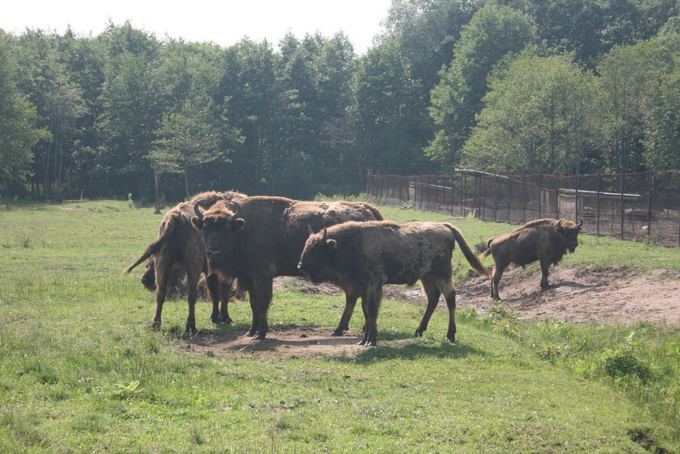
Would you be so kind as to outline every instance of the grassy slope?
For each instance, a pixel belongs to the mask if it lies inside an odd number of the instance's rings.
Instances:
[[[357,359],[329,358],[287,360],[251,357],[228,359],[183,354],[176,346],[187,310],[182,302],[169,302],[164,312],[164,330],[158,334],[148,330],[147,323],[153,312],[152,299],[135,278],[119,276],[123,267],[134,259],[155,235],[160,216],[153,216],[150,209],[130,210],[123,203],[106,201],[55,206],[32,206],[0,213],[0,452],[29,448],[62,451],[112,448],[116,450],[265,450],[354,450],[391,451],[408,448],[424,451],[476,450],[521,451],[642,451],[627,432],[653,434],[664,447],[673,447],[672,421],[664,419],[603,380],[591,379],[556,364],[569,358],[561,350],[569,337],[558,328],[540,337],[537,330],[518,335],[509,317],[485,320],[461,317],[458,345],[442,344],[446,321],[445,312],[437,312],[424,339],[410,337],[425,307],[386,301],[380,313],[381,347],[365,351]],[[333,327],[341,312],[339,299],[278,292],[271,313],[271,326],[293,323]],[[470,239],[487,236],[496,225],[457,222]],[[248,304],[235,304],[232,315],[239,325],[221,329],[244,331],[249,315]],[[199,305],[197,327],[211,331],[208,304]],[[525,340],[535,335],[541,345],[555,346],[538,352]],[[405,211],[402,219],[385,209],[397,220],[423,215]],[[470,235],[475,224],[481,229]]]

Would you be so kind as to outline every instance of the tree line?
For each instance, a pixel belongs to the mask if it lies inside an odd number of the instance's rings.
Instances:
[[[575,173],[634,171],[680,168],[680,72],[675,65],[680,57],[680,23],[677,0],[498,0],[393,0],[382,29],[365,55],[357,56],[346,35],[287,35],[276,45],[244,39],[231,47],[158,38],[129,24],[111,24],[97,37],[30,29],[17,36],[0,31],[0,191],[9,196],[55,199],[81,197],[123,197],[130,193],[137,199],[177,199],[208,188],[309,197],[317,193],[348,193],[362,190],[367,170],[388,174],[446,173],[459,166],[504,173]]]

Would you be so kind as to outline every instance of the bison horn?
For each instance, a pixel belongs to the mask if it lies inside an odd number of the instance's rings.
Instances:
[[[577,225],[578,227],[582,227],[583,223],[583,221],[580,217],[578,220],[578,224]]]
[[[203,219],[203,209],[201,205],[205,200],[204,199],[200,199],[194,203],[194,211],[196,215],[199,219]]]
[[[322,239],[326,239],[327,235],[327,229],[328,228],[324,227],[323,232]]]
[[[230,208],[232,209],[233,215],[234,216],[238,213],[240,212],[241,208],[239,204],[233,200],[231,200],[230,203]]]
[[[310,236],[314,234],[314,232],[312,228],[311,229],[311,225],[308,224],[308,232]]]

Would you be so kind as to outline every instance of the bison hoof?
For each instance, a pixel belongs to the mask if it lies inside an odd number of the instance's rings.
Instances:
[[[340,329],[342,328],[338,328],[332,332],[331,335],[332,336],[343,336],[344,334],[344,330]]]
[[[362,346],[366,345],[366,341],[362,339],[363,340],[360,340],[357,344],[357,345],[361,345]]]
[[[446,341],[447,342],[451,344],[455,344],[455,336],[447,336]]]
[[[161,321],[159,320],[157,321],[152,321],[152,323],[150,325],[150,329],[154,331],[156,331],[160,330],[161,326]]]
[[[419,330],[416,330],[414,336],[417,337],[422,337],[423,331]]]
[[[195,327],[186,327],[185,332],[189,337],[194,337],[197,333],[197,331]]]
[[[228,316],[222,320],[223,323],[229,325],[233,323],[233,320]]]
[[[265,340],[266,336],[265,334],[258,334],[260,333],[256,334],[252,337],[252,340],[256,341],[260,341]]]

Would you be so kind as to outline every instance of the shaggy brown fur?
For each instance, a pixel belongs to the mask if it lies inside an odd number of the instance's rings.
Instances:
[[[350,222],[331,227],[308,238],[297,267],[315,283],[330,281],[343,289],[347,297],[355,300],[361,296],[365,320],[365,330],[361,345],[376,345],[378,309],[382,298],[382,286],[387,283],[412,285],[419,279],[428,298],[428,306],[416,332],[419,337],[426,330],[431,316],[442,293],[445,297],[449,311],[449,323],[447,339],[455,343],[455,292],[452,282],[452,252],[457,242],[470,265],[481,274],[488,276],[488,273],[466,243],[459,229],[447,223],[417,222],[400,225],[389,221],[360,223]]]
[[[273,277],[299,275],[296,265],[310,229],[317,231],[333,224],[349,221],[365,221],[383,218],[375,207],[363,202],[315,202],[297,201],[281,197],[250,197],[238,201],[238,206],[220,201],[193,219],[195,227],[203,232],[208,257],[209,269],[226,277],[237,278],[240,287],[249,291],[253,320],[248,334],[259,339],[264,339],[268,330],[267,313],[272,297]],[[347,299],[342,318],[334,334],[341,335],[348,325],[356,300]]]
[[[188,201],[179,204],[165,214],[160,225],[158,239],[150,244],[140,258],[124,270],[124,275],[146,260],[151,260],[142,279],[145,288],[154,285],[156,292],[156,309],[151,328],[158,329],[161,324],[162,307],[167,295],[168,286],[172,279],[177,279],[178,272],[186,274],[186,290],[189,308],[186,329],[188,333],[196,333],[194,309],[197,293],[197,284],[202,273],[206,273],[206,281],[213,307],[211,318],[215,323],[221,322],[228,323],[232,322],[228,312],[228,302],[230,298],[232,281],[228,280],[218,281],[217,276],[207,273],[207,264],[203,242],[200,234],[192,227],[191,219],[194,215],[194,206],[198,204],[203,207],[207,208],[219,200],[235,200],[247,197],[237,192],[229,191],[220,193],[212,191],[198,194]],[[149,274],[156,275],[152,280]]]
[[[542,273],[541,288],[545,289],[549,288],[548,278],[550,265],[559,263],[566,252],[574,252],[578,244],[578,235],[581,229],[582,221],[577,224],[570,220],[564,219],[541,219],[531,221],[507,234],[488,240],[485,251],[482,255],[482,259],[491,253],[495,263],[493,276],[491,282],[491,295],[493,299],[499,300],[499,282],[506,267],[511,264],[524,266],[539,259]]]

